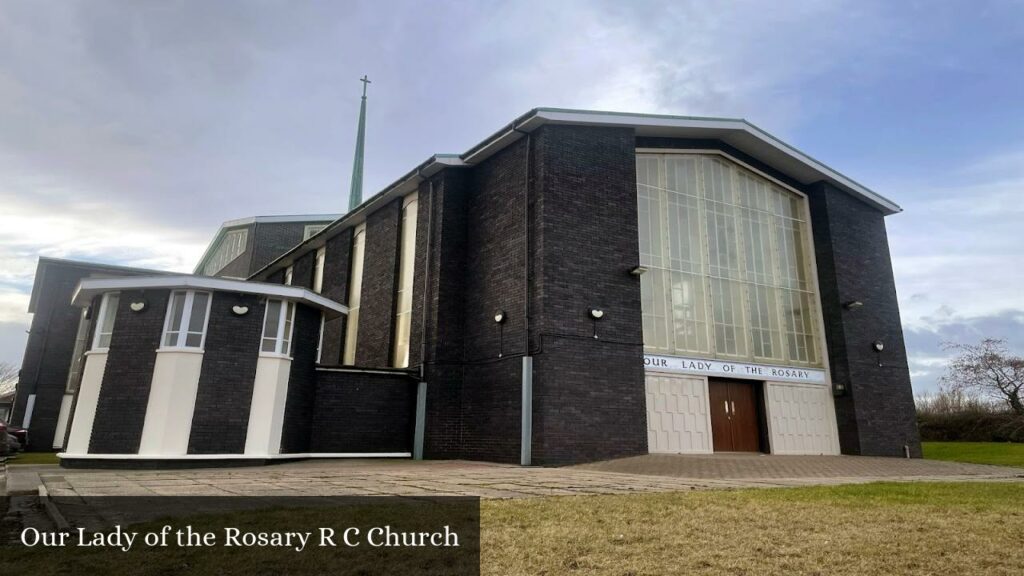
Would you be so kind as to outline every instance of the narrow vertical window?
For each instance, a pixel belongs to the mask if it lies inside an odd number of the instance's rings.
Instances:
[[[321,312],[321,318],[319,330],[319,334],[317,348],[316,359],[316,363],[320,365],[322,357],[323,342],[325,323],[325,315]]]
[[[365,246],[365,224],[361,224],[354,229],[352,244],[352,262],[349,283],[348,305],[349,311],[346,321],[346,333],[343,357],[343,365],[354,365],[355,359],[356,344],[358,335],[358,326]]]
[[[200,349],[204,346],[207,323],[211,301],[211,293],[190,291],[172,291],[165,321],[164,336],[162,342],[163,348],[185,348]]]
[[[323,286],[323,279],[326,251],[326,247],[320,247],[316,253],[313,286],[313,291],[321,294]]]
[[[266,308],[261,348],[262,352],[277,354],[287,356],[291,354],[292,327],[294,323],[295,307],[294,302],[279,300],[268,300]]]
[[[285,271],[284,280],[284,285],[292,285],[293,279],[293,266],[288,266]]]
[[[79,318],[79,323],[72,355],[72,359],[65,390],[66,394],[74,393],[78,387],[84,363],[84,353],[88,344],[88,329],[89,323],[85,309],[83,309]]]
[[[104,351],[108,349],[110,344],[119,301],[119,293],[107,293],[102,297],[92,349],[99,351]]]
[[[408,367],[409,362],[409,353],[412,307],[412,299],[415,258],[415,251],[418,199],[418,193],[413,193],[405,198],[403,205],[399,259],[399,272],[398,276],[396,300],[395,338],[393,348],[393,366],[400,368]]]

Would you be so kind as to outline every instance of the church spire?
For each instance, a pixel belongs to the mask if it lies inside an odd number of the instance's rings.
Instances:
[[[366,93],[367,85],[371,82],[365,74],[360,80],[363,84],[363,88],[358,125],[357,138],[355,150],[351,182],[349,205],[349,211],[352,211],[362,203],[362,186],[365,131],[366,102],[367,100]]]

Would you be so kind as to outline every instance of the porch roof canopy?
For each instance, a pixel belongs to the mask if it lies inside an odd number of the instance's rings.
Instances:
[[[193,275],[171,275],[167,276],[155,276],[85,279],[81,280],[72,298],[72,305],[82,307],[88,306],[95,296],[108,292],[126,290],[175,290],[184,289],[227,292],[258,295],[302,303],[322,311],[328,320],[349,313],[348,307],[302,287],[251,281],[219,278]]]

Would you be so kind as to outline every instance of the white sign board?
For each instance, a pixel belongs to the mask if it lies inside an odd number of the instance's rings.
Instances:
[[[824,370],[799,367],[785,367],[716,360],[687,358],[683,357],[651,355],[644,355],[644,370],[653,371],[763,380],[774,381],[825,384],[826,380]]]

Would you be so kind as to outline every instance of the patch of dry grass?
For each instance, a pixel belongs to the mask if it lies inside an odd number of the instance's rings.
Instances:
[[[483,503],[482,560],[484,574],[598,574],[621,575],[705,574],[1014,574],[1024,573],[1024,484],[1003,483],[917,484],[888,483],[853,486],[561,498]]]

